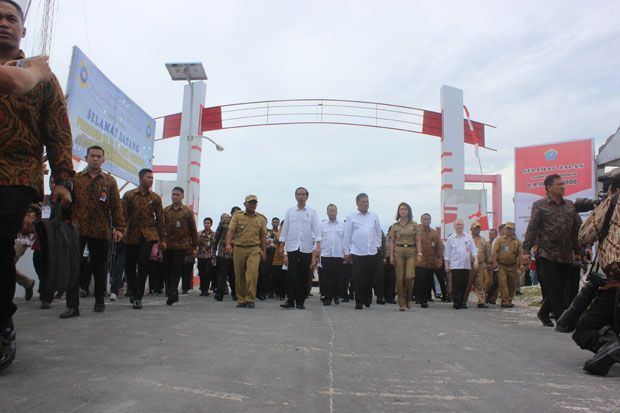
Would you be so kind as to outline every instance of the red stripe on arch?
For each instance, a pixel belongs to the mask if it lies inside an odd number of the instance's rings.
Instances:
[[[191,150],[196,150],[201,152],[202,150],[203,149],[199,146],[193,145],[195,146],[191,146]]]
[[[200,179],[196,177],[191,177],[190,180],[192,182],[198,183],[198,184],[200,183]]]
[[[201,163],[197,161],[191,161],[191,165],[195,165],[196,166],[201,167]]]

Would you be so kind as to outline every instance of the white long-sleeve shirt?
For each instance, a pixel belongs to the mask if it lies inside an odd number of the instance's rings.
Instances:
[[[306,207],[299,209],[297,206],[289,209],[286,213],[283,226],[278,240],[285,243],[285,249],[287,252],[299,250],[303,253],[311,253],[314,248],[314,242],[321,241],[321,234],[320,223],[318,215],[314,209]]]
[[[450,269],[471,269],[471,262],[472,258],[477,256],[477,248],[471,236],[464,233],[459,237],[456,233],[449,236],[445,244],[444,257],[446,264],[449,265]]]
[[[362,256],[375,255],[381,246],[382,238],[382,232],[378,217],[374,212],[368,211],[364,214],[357,210],[346,218],[345,224],[344,249],[346,255],[352,254]]]
[[[333,257],[342,258],[344,255],[344,249],[343,245],[345,224],[337,220],[333,222],[328,219],[321,222],[321,257]]]

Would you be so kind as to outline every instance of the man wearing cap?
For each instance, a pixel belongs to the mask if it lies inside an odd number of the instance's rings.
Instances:
[[[255,308],[256,290],[260,260],[264,260],[266,256],[266,250],[267,218],[263,215],[256,212],[257,200],[256,195],[247,195],[244,203],[245,211],[235,212],[231,219],[226,236],[226,254],[232,254],[235,276],[235,284],[238,303],[237,308]]]
[[[522,261],[523,249],[520,241],[515,236],[515,226],[513,222],[506,222],[504,229],[503,234],[496,239],[493,245],[493,260],[494,266],[498,268],[498,272],[499,290],[502,308],[511,308],[515,306],[512,302],[519,279],[519,271],[523,270]]]
[[[471,235],[477,249],[478,261],[479,265],[477,269],[470,271],[470,275],[463,302],[466,303],[472,287],[474,287],[477,298],[477,308],[488,308],[488,306],[485,302],[485,283],[488,265],[492,264],[491,255],[491,248],[489,243],[485,238],[480,235],[481,230],[481,226],[477,221],[471,224]]]

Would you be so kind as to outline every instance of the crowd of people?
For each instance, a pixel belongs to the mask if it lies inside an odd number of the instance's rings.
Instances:
[[[105,312],[108,276],[110,281],[110,301],[118,300],[123,290],[134,309],[141,310],[148,278],[150,294],[165,293],[168,306],[179,301],[179,283],[184,294],[193,288],[193,269],[197,258],[201,294],[222,301],[228,293],[238,308],[253,309],[257,299],[279,298],[282,309],[303,309],[311,288],[314,271],[318,272],[320,297],[325,306],[353,300],[357,311],[374,305],[397,304],[399,312],[411,309],[413,301],[425,309],[433,298],[452,303],[454,310],[466,309],[470,291],[474,288],[478,308],[485,309],[500,300],[500,307],[511,308],[521,277],[535,252],[537,278],[542,288],[543,301],[538,316],[544,326],[551,326],[565,311],[579,289],[579,264],[591,243],[599,242],[598,263],[609,279],[575,325],[574,341],[596,354],[583,367],[592,374],[606,374],[613,363],[620,362],[618,294],[620,287],[620,218],[616,205],[620,182],[610,186],[610,197],[597,208],[583,226],[572,202],[563,198],[564,183],[560,175],[549,175],[545,180],[546,197],[534,203],[524,243],[516,239],[512,221],[489,231],[489,240],[482,237],[480,223],[472,223],[468,234],[461,219],[454,222],[455,233],[443,241],[428,212],[421,215],[418,225],[408,203],[398,205],[394,222],[385,235],[377,215],[369,209],[369,196],[362,192],[355,197],[356,210],[341,221],[336,204],[326,206],[326,218],[321,220],[317,211],[307,206],[309,191],[301,186],[294,191],[296,204],[285,212],[284,219],[273,218],[269,230],[267,218],[257,211],[258,197],[246,195],[242,209],[237,207],[221,215],[216,227],[212,218],[203,218],[203,229],[199,233],[193,211],[183,204],[184,190],[180,186],[172,189],[171,204],[164,208],[161,197],[152,191],[153,173],[148,168],[139,171],[139,186],[121,195],[115,178],[103,171],[105,152],[101,146],[90,146],[86,154],[87,167],[76,174],[72,161],[72,138],[63,91],[44,58],[26,59],[18,45],[25,34],[23,10],[12,0],[0,0],[0,199],[0,324],[0,371],[10,366],[16,355],[16,330],[12,318],[18,307],[13,303],[16,280],[25,287],[27,300],[33,297],[34,280],[16,272],[15,263],[30,245],[34,250],[33,261],[39,280],[41,308],[48,310],[53,299],[66,293],[66,310],[59,316],[64,319],[80,316],[80,297],[89,293],[90,278],[94,278],[94,312]],[[64,289],[52,288],[49,266],[55,247],[41,232],[42,224],[52,218],[77,230],[76,256],[81,256],[81,277],[75,277]],[[51,193],[44,197],[43,180],[46,160],[49,164]]]

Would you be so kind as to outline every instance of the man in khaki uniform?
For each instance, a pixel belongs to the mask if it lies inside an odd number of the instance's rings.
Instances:
[[[491,247],[488,241],[480,235],[481,227],[478,222],[474,222],[470,227],[472,239],[473,239],[478,251],[478,260],[479,264],[477,270],[471,271],[463,302],[466,302],[473,286],[478,300],[477,304],[478,308],[488,308],[485,302],[485,284],[488,266],[492,264]]]
[[[515,225],[511,222],[506,222],[503,234],[496,239],[493,245],[493,261],[499,272],[498,277],[501,303],[501,307],[506,308],[511,308],[515,306],[512,302],[518,282],[519,271],[522,269],[521,258],[523,255],[523,251],[521,243],[514,235]]]
[[[226,252],[233,255],[233,261],[235,276],[235,283],[238,302],[237,308],[254,308],[258,275],[260,260],[264,260],[266,256],[266,250],[267,218],[261,214],[256,212],[257,200],[256,195],[247,195],[244,204],[246,210],[236,212],[231,219],[226,237]]]

